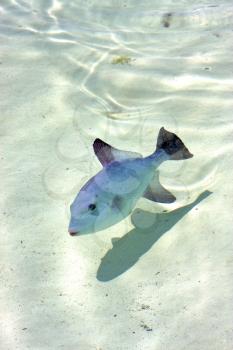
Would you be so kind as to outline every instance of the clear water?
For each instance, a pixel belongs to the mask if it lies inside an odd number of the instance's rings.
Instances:
[[[220,3],[216,1],[144,1],[122,0],[116,1],[0,0],[0,108],[1,178],[0,215],[1,231],[0,346],[2,350],[24,349],[109,350],[198,350],[231,350],[233,342],[232,323],[233,284],[232,279],[232,210],[233,198],[232,175],[232,135],[233,79],[232,74],[233,24],[233,6],[231,0]],[[171,205],[155,204],[140,198],[132,216],[105,231],[75,238],[68,236],[69,205],[81,186],[101,168],[93,153],[92,143],[96,136],[119,148],[139,152],[146,156],[154,150],[158,131],[161,125],[178,134],[195,156],[189,161],[167,162],[160,167],[160,178],[163,185],[176,195],[177,201]]]

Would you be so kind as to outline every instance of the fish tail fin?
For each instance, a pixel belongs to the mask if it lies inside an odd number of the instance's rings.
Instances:
[[[163,127],[159,130],[159,134],[157,140],[157,144],[155,153],[160,150],[164,150],[171,160],[176,160],[187,159],[193,157],[193,154],[191,154],[180,138],[176,135],[175,134],[168,131]]]

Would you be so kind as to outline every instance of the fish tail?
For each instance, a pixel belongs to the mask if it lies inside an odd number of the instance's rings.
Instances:
[[[159,150],[164,150],[171,160],[176,160],[187,159],[193,157],[193,154],[191,154],[180,138],[176,135],[175,134],[168,131],[163,127],[162,127],[159,132],[158,138],[157,139],[157,143],[156,150],[154,154],[157,154]]]

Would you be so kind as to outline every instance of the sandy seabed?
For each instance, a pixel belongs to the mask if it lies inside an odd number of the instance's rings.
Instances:
[[[232,350],[233,338],[233,217],[232,213],[233,201],[233,62],[232,58],[233,38],[233,7],[230,1],[222,3],[202,1],[190,3],[183,1],[178,5],[168,0],[161,2],[125,0],[112,1],[2,0],[0,6],[0,175],[1,182],[0,209],[1,240],[0,245],[0,350],[55,350]],[[141,198],[131,217],[101,232],[78,237],[70,237],[67,231],[69,219],[69,206],[81,186],[101,168],[92,150],[93,140],[98,137],[118,148],[148,155],[154,150],[158,131],[161,125],[178,134],[195,156],[190,160],[164,163],[160,168],[160,178],[163,185],[176,195],[177,201],[172,205],[156,204]]]

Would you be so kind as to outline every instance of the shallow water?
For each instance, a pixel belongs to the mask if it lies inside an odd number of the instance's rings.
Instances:
[[[233,283],[232,278],[232,214],[233,194],[232,89],[233,8],[232,2],[182,1],[177,5],[174,1],[153,2],[149,1],[96,1],[0,0],[0,89],[1,197],[1,240],[0,339],[1,349],[148,350],[200,349],[211,350],[231,350],[233,341],[232,324]],[[98,137],[119,148],[139,152],[146,156],[154,150],[158,131],[161,125],[178,134],[195,156],[190,160],[164,163],[160,168],[160,178],[163,185],[176,195],[177,201],[171,205],[157,204],[141,198],[131,217],[104,231],[80,237],[70,237],[67,232],[69,217],[69,205],[82,185],[101,168],[92,150],[93,140]]]

